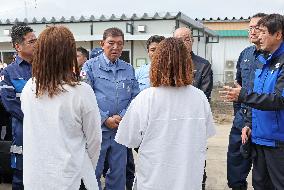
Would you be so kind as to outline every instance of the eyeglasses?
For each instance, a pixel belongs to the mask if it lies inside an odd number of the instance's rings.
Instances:
[[[248,32],[253,32],[251,31],[259,32],[260,31],[259,26],[250,26],[248,30]]]
[[[181,39],[185,42],[189,42],[190,43],[194,40],[192,38],[188,37]]]

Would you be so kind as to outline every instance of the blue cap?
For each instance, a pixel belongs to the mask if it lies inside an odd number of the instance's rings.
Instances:
[[[97,57],[98,56],[102,53],[103,53],[103,49],[101,48],[96,48],[92,49],[92,50],[90,54],[90,59],[93,58]]]

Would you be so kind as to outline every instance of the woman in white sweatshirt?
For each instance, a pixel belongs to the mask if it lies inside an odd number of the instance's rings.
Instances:
[[[150,77],[151,87],[141,92],[131,103],[125,115],[119,125],[115,140],[119,143],[131,148],[135,148],[139,147],[136,178],[134,189],[143,190],[200,190],[201,188],[206,152],[206,142],[209,137],[215,134],[212,116],[208,101],[204,93],[200,90],[192,86],[192,62],[190,56],[184,44],[180,39],[168,38],[161,42],[155,52],[151,66],[150,73]]]
[[[21,96],[22,110],[24,114],[23,129],[23,177],[25,189],[32,190],[78,190],[82,179],[85,185],[88,190],[94,190],[98,189],[95,171],[99,155],[101,143],[101,120],[95,94],[89,85],[83,82],[79,82],[79,71],[76,56],[76,47],[74,38],[70,30],[62,26],[52,26],[44,30],[40,35],[35,45],[34,56],[32,64],[33,69],[32,73],[33,75],[24,88]]]

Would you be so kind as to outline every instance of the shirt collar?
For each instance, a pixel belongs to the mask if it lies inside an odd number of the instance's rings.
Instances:
[[[113,70],[114,69],[116,70],[125,69],[125,65],[124,67],[123,65],[119,63],[119,59],[116,60],[115,63],[113,63],[108,59],[104,53],[102,53],[102,54],[98,56],[99,61],[100,59],[99,63],[99,67],[104,70],[107,71]]]
[[[280,55],[284,54],[284,42],[282,42],[277,50],[271,54],[265,53],[267,54],[264,54],[265,59],[266,57],[266,62],[268,63],[273,59],[280,56]]]
[[[100,64],[100,67],[107,71],[113,69],[111,68],[115,68],[117,70],[125,70],[127,67],[127,65],[120,63],[123,62],[119,60],[121,59],[118,59],[113,63],[108,59],[104,53],[103,53],[101,58],[103,58],[104,62],[103,64]]]
[[[17,55],[16,56],[15,62],[18,64],[19,64],[19,65],[24,63],[25,64],[30,64],[28,62],[24,60],[20,57]]]
[[[109,66],[112,67],[110,66],[115,66],[117,64],[118,60],[118,58],[115,62],[111,62],[105,54],[104,52],[103,55],[104,59],[106,62],[108,67]]]
[[[16,56],[15,61],[17,64],[21,64],[23,61],[23,59],[17,55]]]

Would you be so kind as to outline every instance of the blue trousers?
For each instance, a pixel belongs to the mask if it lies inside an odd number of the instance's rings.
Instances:
[[[126,174],[126,190],[132,190],[133,183],[135,178],[135,165],[132,150],[131,148],[127,148],[127,157]],[[106,175],[109,169],[109,165],[107,159],[105,159],[103,174],[104,177],[106,177]],[[107,155],[106,156],[107,158]]]
[[[100,179],[103,173],[105,160],[107,159],[109,166],[109,170],[106,175],[106,185],[105,185],[107,190],[125,190],[126,180],[126,174],[127,152],[127,148],[124,146],[115,142],[114,139],[116,133],[115,133],[111,131],[103,131],[102,134],[102,141],[100,154],[98,162],[96,169],[96,175],[99,187],[100,190],[102,190],[101,183]]]

